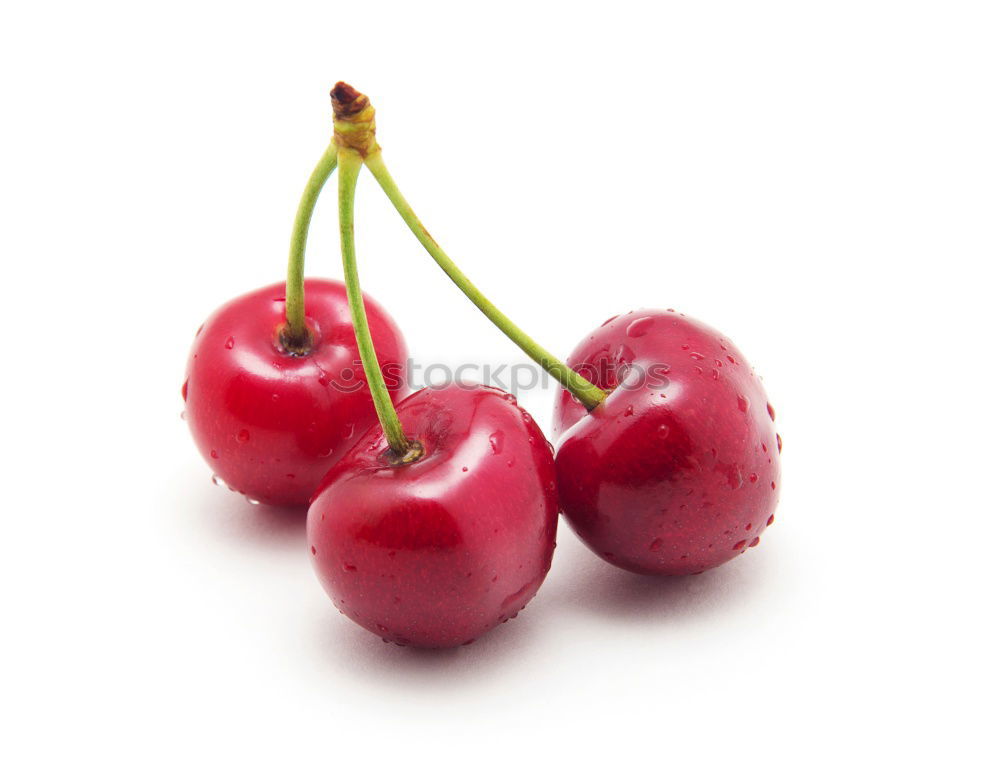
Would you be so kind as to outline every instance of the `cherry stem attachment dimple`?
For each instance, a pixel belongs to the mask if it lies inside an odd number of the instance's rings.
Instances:
[[[390,174],[379,150],[366,155],[365,163],[401,217],[432,258],[454,283],[479,309],[495,325],[530,357],[558,381],[590,410],[599,405],[606,397],[606,393],[573,370],[566,364],[550,353],[518,327],[489,300],[464,274],[431,236],[401,193]]]
[[[285,312],[286,323],[281,335],[282,344],[290,352],[304,355],[309,349],[311,340],[305,317],[304,272],[305,251],[311,219],[321,190],[336,168],[338,160],[338,145],[332,140],[314,168],[304,189],[297,208],[291,238],[286,281]]]
[[[354,234],[354,202],[356,186],[363,161],[362,156],[353,148],[341,146],[339,151],[338,200],[341,245],[345,282],[351,316],[360,357],[378,418],[393,454],[397,460],[404,463],[412,459],[411,450],[416,454],[416,450],[406,438],[381,371],[371,335],[363,300],[357,267]]]

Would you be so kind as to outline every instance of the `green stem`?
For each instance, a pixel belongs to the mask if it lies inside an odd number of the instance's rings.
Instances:
[[[403,196],[389,173],[381,155],[381,151],[376,151],[365,158],[365,163],[406,224],[439,266],[458,287],[493,323],[530,357],[557,380],[590,410],[600,404],[606,397],[604,391],[589,382],[541,346],[519,328],[492,303],[483,294],[461,271],[430,235]]]
[[[294,220],[289,253],[286,283],[286,295],[285,310],[286,326],[282,334],[283,343],[288,350],[297,353],[308,352],[310,338],[305,319],[304,273],[305,250],[311,219],[321,190],[337,166],[338,147],[332,140],[312,172],[301,196]]]
[[[354,201],[356,185],[363,160],[358,152],[350,148],[342,148],[339,152],[338,201],[341,244],[344,273],[349,305],[357,343],[367,382],[370,389],[377,415],[393,453],[403,459],[412,448],[404,433],[381,372],[370,332],[357,270],[354,235]]]

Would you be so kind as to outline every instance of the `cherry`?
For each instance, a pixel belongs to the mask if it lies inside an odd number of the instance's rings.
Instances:
[[[376,424],[334,465],[320,487],[308,514],[307,531],[314,567],[330,598],[343,613],[369,631],[398,644],[442,648],[467,643],[517,614],[535,594],[547,574],[553,554],[558,512],[553,457],[540,429],[509,395],[490,387],[451,385],[420,390],[397,405],[398,417],[414,448],[409,463],[394,455],[381,428]]]
[[[200,328],[192,347],[183,388],[185,415],[198,448],[215,474],[231,487],[255,501],[282,506],[304,506],[328,469],[376,419],[371,398],[358,362],[360,358],[353,332],[344,284],[335,281],[312,279],[305,282],[305,314],[310,336],[308,347],[298,353],[287,350],[281,337],[285,326],[285,284],[276,284],[239,296],[219,308]],[[406,391],[402,368],[407,356],[403,338],[390,317],[374,301],[366,300],[374,341],[378,346],[393,395],[400,398]]]
[[[561,392],[555,407],[556,461],[561,508],[571,527],[594,552],[616,566],[639,573],[675,575],[695,573],[715,567],[757,545],[764,529],[771,524],[778,497],[780,438],[774,430],[774,412],[748,362],[729,340],[703,323],[671,311],[641,310],[613,318],[587,336],[570,356],[569,365],[611,394],[590,412],[566,391]]]

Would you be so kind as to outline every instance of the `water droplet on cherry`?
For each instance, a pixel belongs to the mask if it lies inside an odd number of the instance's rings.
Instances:
[[[642,317],[631,322],[626,329],[626,335],[633,338],[644,336],[654,324],[654,320],[650,317]]]
[[[233,348],[235,343],[234,339],[231,335],[226,341],[224,345],[225,349],[231,349]]]
[[[498,454],[502,452],[504,445],[504,435],[503,431],[497,431],[489,436],[489,441],[493,454]]]

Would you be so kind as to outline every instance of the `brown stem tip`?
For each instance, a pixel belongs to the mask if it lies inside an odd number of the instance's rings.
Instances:
[[[369,98],[345,82],[339,81],[330,92],[334,113],[337,118],[346,119],[365,109],[369,104]]]

